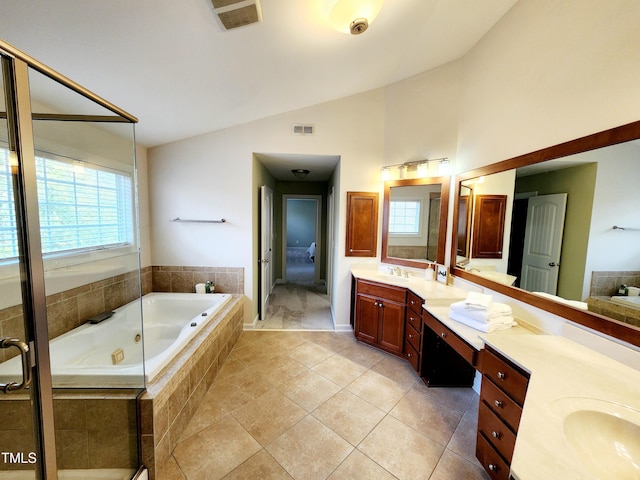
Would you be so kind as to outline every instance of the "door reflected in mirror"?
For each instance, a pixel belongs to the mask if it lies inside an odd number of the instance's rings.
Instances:
[[[640,282],[640,218],[638,214],[640,171],[640,121],[491,165],[457,176],[453,240],[456,247],[452,252],[453,274],[553,312],[592,328],[614,335],[640,345],[637,327],[640,323],[640,310],[629,308],[625,310],[604,308],[621,285],[632,286]],[[489,258],[482,258],[474,253],[474,243],[481,241],[475,227],[478,199],[483,195],[506,196],[506,203],[502,254]],[[622,327],[607,321],[607,317],[628,325]]]
[[[396,180],[385,182],[385,189],[383,211],[382,262],[424,268],[430,263],[443,263],[446,234],[448,195],[448,182],[439,177],[435,178]]]

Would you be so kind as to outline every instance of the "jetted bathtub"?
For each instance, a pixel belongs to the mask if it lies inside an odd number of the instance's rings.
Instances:
[[[135,386],[144,386],[143,381],[150,382],[216,315],[233,296],[229,294],[150,293],[135,301],[116,309],[113,316],[96,324],[86,323],[52,340],[50,346],[53,383],[54,387]],[[0,364],[0,381],[20,381],[21,366],[19,356]],[[141,305],[143,318],[141,323]]]

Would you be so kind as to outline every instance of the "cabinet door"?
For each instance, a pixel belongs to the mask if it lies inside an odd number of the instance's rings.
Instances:
[[[502,250],[503,246],[506,205],[507,195],[477,195],[475,201],[473,224],[472,258],[502,258],[503,254]]]
[[[378,338],[378,342],[381,347],[391,352],[398,353],[402,353],[404,344],[405,307],[404,305],[388,301],[379,301],[382,303],[380,329]]]
[[[377,242],[378,230],[377,226],[378,218],[378,205],[379,201],[377,192],[347,192],[347,220],[346,249],[345,256],[370,257],[376,257],[377,253]]]
[[[355,334],[358,339],[366,342],[373,343],[377,342],[380,309],[378,300],[375,298],[358,294],[356,298],[355,329]]]

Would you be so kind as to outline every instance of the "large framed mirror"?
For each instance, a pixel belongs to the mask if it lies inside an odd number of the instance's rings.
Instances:
[[[632,287],[640,287],[640,178],[640,121],[560,144],[458,175],[455,182],[454,203],[453,244],[451,255],[451,273],[455,275],[640,347],[640,297],[618,296],[619,291],[638,292]],[[477,207],[482,197],[505,197],[504,222],[501,227],[495,222],[485,224],[488,233],[477,239],[477,222],[484,222]],[[474,254],[474,242],[484,242],[487,238],[497,239],[499,246],[490,258],[480,258]],[[471,213],[465,212],[466,205],[473,205]]]
[[[430,177],[426,178],[391,180],[385,182],[384,187],[382,230],[382,262],[411,267],[426,269],[430,262],[444,264],[449,199],[450,177]]]

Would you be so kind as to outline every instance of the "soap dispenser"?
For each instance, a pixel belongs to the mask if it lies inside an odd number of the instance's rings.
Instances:
[[[425,270],[425,280],[428,281],[434,281],[435,279],[435,273],[434,264],[431,263],[430,262]]]

